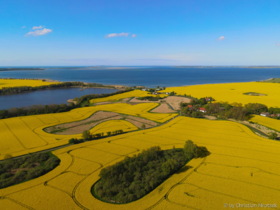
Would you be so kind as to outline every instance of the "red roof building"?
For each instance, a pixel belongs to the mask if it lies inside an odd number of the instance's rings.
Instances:
[[[199,108],[199,111],[205,113],[206,111],[206,109],[204,108]]]

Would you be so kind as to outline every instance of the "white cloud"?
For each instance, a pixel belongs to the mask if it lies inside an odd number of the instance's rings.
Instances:
[[[42,26],[37,26],[39,27],[34,26],[32,29],[34,30],[29,32],[25,35],[28,36],[40,36],[45,35],[52,32],[52,29],[43,28],[41,29],[42,28],[36,29],[37,28]]]
[[[34,26],[33,25],[32,30],[43,29],[45,27],[43,26]]]
[[[27,27],[25,26],[20,27],[23,29],[24,29]]]
[[[276,43],[276,46],[280,47],[280,43]]]
[[[121,32],[123,33],[114,33],[108,34],[105,36],[106,38],[121,37],[128,37],[129,35],[129,33]]]
[[[225,39],[225,36],[220,36],[220,38],[219,36],[217,40],[221,41]]]
[[[134,38],[138,35],[135,34],[132,34],[131,37]]]

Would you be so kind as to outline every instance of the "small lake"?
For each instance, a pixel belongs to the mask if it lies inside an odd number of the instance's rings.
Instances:
[[[112,93],[117,91],[119,91],[115,89],[97,88],[88,88],[84,89],[78,88],[61,88],[63,89],[58,89],[40,90],[32,92],[25,93],[12,95],[8,95],[0,96],[0,110],[14,108],[25,107],[35,105],[40,105],[61,104],[66,104],[68,99],[71,99],[85,95],[92,94],[101,94]]]

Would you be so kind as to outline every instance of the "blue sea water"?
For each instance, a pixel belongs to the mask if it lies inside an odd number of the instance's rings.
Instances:
[[[137,86],[139,85],[148,87],[163,86],[178,86],[200,84],[218,83],[241,82],[265,80],[271,78],[280,77],[280,68],[253,68],[231,67],[116,67],[45,67],[46,70],[16,71],[0,71],[0,78],[40,78],[64,81],[75,81],[90,82],[106,84],[111,84],[133,86]]]
[[[161,86],[165,87],[172,86],[177,86],[201,84],[222,83],[239,82],[258,81],[273,78],[280,78],[280,68],[253,68],[231,67],[43,67],[45,70],[0,71],[0,78],[23,78],[48,79],[62,81],[77,81],[130,86],[141,86],[152,87]],[[5,96],[0,96],[0,110],[15,107],[21,107],[39,104],[55,104],[66,103],[67,99],[69,99],[92,93],[108,93],[113,90],[95,89],[87,89],[84,91],[79,91],[79,89],[70,89],[68,90],[47,90],[15,95]]]

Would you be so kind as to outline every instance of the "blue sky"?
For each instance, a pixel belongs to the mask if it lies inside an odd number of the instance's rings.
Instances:
[[[65,1],[51,0],[0,0],[0,66],[27,66],[76,65],[80,66],[99,65],[280,65],[280,0],[274,0],[125,0],[69,0]]]

